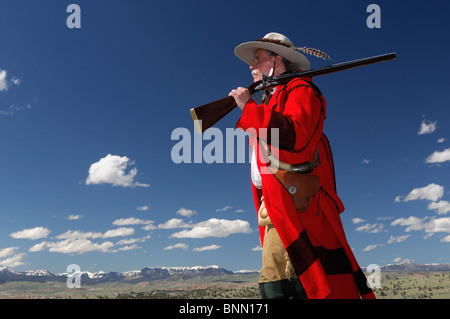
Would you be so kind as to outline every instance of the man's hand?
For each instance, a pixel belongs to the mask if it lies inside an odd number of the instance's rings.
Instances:
[[[242,111],[247,102],[251,99],[251,95],[248,89],[247,88],[239,87],[236,89],[232,90],[229,94],[229,96],[232,96],[235,100],[238,106]]]

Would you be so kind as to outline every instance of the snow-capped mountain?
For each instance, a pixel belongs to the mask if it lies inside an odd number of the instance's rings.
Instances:
[[[209,266],[179,267],[162,267],[152,268],[146,267],[141,270],[137,270],[122,272],[108,272],[100,271],[94,272],[84,271],[78,272],[83,284],[93,284],[105,282],[123,282],[134,283],[157,280],[163,280],[167,279],[172,280],[191,278],[199,276],[247,275],[255,274],[259,272],[255,270],[248,270],[230,271],[215,265]],[[5,282],[14,281],[34,281],[38,282],[57,281],[65,282],[72,273],[63,273],[53,274],[46,270],[34,270],[22,272],[18,272],[9,268],[0,268],[0,284]],[[380,272],[435,272],[450,271],[450,263],[436,264],[426,264],[422,265],[404,262],[406,263],[384,265],[380,267]]]
[[[170,279],[181,279],[190,278],[198,276],[215,276],[237,274],[246,274],[257,273],[257,271],[243,273],[242,271],[233,272],[215,265],[210,266],[178,267],[171,267],[145,268],[141,270],[137,270],[122,272],[109,272],[99,271],[95,272],[83,271],[76,273],[63,273],[53,274],[46,270],[38,270],[19,272],[6,268],[0,268],[0,284],[9,281],[37,281],[41,282],[50,281],[66,281],[70,275],[75,275],[80,276],[83,284],[93,284],[103,282],[120,282],[120,281],[132,283],[143,281]]]

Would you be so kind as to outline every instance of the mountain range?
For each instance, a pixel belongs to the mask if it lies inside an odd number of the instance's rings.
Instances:
[[[20,272],[15,271],[9,268],[0,268],[0,284],[12,281],[24,281],[39,282],[58,281],[65,282],[69,276],[79,275],[83,284],[94,284],[108,282],[120,282],[135,283],[147,281],[162,280],[168,279],[173,280],[191,278],[201,276],[243,275],[254,274],[259,272],[255,270],[250,270],[230,271],[215,265],[210,266],[176,267],[143,268],[142,270],[137,270],[122,272],[110,272],[98,271],[96,272],[82,271],[78,273],[62,273],[54,274],[46,270],[36,270]]]
[[[256,274],[259,271],[253,270],[230,271],[215,265],[210,266],[178,267],[142,268],[142,270],[138,270],[122,272],[107,272],[101,271],[93,272],[83,271],[79,273],[83,284],[94,284],[108,282],[118,282],[137,283],[141,282],[167,279],[174,280],[185,279],[200,276],[246,275]],[[65,282],[70,275],[74,276],[74,273],[63,273],[53,274],[46,270],[36,270],[20,272],[15,271],[9,268],[0,268],[0,284],[12,281],[20,281],[43,282],[56,281]],[[422,264],[406,263],[384,265],[380,267],[380,272],[437,272],[450,271],[450,263],[438,264]],[[363,268],[363,271],[368,270]]]

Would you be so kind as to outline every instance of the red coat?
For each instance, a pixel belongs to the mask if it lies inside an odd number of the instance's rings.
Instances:
[[[261,194],[264,200],[270,219],[276,228],[297,273],[309,298],[374,298],[373,292],[366,284],[366,278],[360,268],[347,242],[339,214],[345,209],[336,192],[333,159],[327,138],[323,133],[324,120],[326,116],[326,102],[322,95],[308,77],[294,80],[285,85],[278,86],[268,105],[258,104],[252,99],[247,103],[236,126],[249,132],[254,131],[257,135],[250,138],[250,143],[259,150],[258,138],[271,141],[270,128],[279,128],[279,150],[272,149],[273,154],[278,154],[281,161],[292,164],[312,161],[315,151],[319,146],[320,164],[311,173],[320,176],[321,186],[320,191],[315,195],[309,208],[303,212],[297,212],[291,196],[272,174],[262,173],[262,191],[252,184],[256,211],[259,210]],[[258,167],[261,172],[266,172],[262,154],[258,157]],[[261,244],[264,237],[264,228],[260,227]]]

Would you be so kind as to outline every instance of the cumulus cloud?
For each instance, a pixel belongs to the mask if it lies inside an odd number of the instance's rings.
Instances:
[[[355,224],[356,224],[366,221],[360,218],[353,218],[351,221]]]
[[[399,243],[405,241],[409,236],[410,238],[410,235],[396,236],[392,236],[392,234],[387,242],[389,244],[395,243]]]
[[[23,229],[25,230],[15,232],[10,234],[11,237],[17,239],[29,239],[33,240],[36,239],[45,238],[49,235],[50,231],[47,228],[39,226],[34,228],[28,229]]]
[[[193,251],[202,252],[200,251],[216,250],[222,247],[220,245],[216,245],[214,244],[212,245],[206,246],[193,248]]]
[[[7,71],[5,70],[0,70],[0,92],[3,91],[7,91],[8,89],[8,85],[6,77],[7,77]]]
[[[216,212],[221,212],[229,210],[233,207],[230,206],[225,206],[225,207],[217,209],[216,208]]]
[[[132,235],[136,232],[135,231],[134,228],[126,227],[120,227],[120,228],[109,230],[104,233],[102,237],[102,238],[121,237]]]
[[[101,238],[122,237],[127,236],[134,234],[135,230],[129,227],[120,227],[120,228],[109,230],[104,233],[98,232],[85,232],[78,230],[69,230],[55,237],[57,239],[83,239],[90,238],[94,239]]]
[[[369,245],[364,248],[363,251],[367,252],[372,250],[378,247],[384,246],[381,244],[371,244],[373,245]]]
[[[435,233],[443,232],[446,233],[450,233],[450,217],[436,218],[430,218],[428,217],[420,218],[413,216],[406,218],[401,218],[394,220],[391,224],[391,226],[406,226],[405,232],[416,231],[422,230],[431,235]]]
[[[427,157],[425,160],[426,163],[442,163],[448,161],[450,161],[450,148],[448,148],[442,151],[436,151]]]
[[[170,245],[164,248],[164,250],[169,250],[178,249],[187,250],[188,248],[188,244],[182,243],[177,243],[179,244]]]
[[[155,222],[151,220],[143,220],[138,218],[132,217],[128,217],[130,218],[123,218],[117,219],[112,222],[112,224],[117,226],[134,225],[140,225],[144,224],[145,225],[152,224]]]
[[[20,248],[18,247],[10,247],[6,248],[0,249],[0,266],[5,267],[11,267],[9,268],[20,266],[25,264],[22,261],[25,255],[24,253],[16,253],[16,251]]]
[[[18,251],[19,247],[10,247],[6,248],[0,249],[0,258],[4,258],[10,256],[10,255],[14,255],[17,249]]]
[[[371,223],[367,223],[365,224],[360,226],[356,228],[356,231],[360,231],[370,233],[377,233],[384,232],[387,230],[384,230],[384,225],[379,223],[369,224]]]
[[[447,214],[449,211],[450,213],[450,202],[442,200],[438,202],[430,202],[427,208],[429,210],[436,210],[438,214]]]
[[[417,135],[430,134],[436,130],[436,127],[437,121],[432,122],[432,121],[423,120],[421,124],[420,128]]]
[[[82,218],[84,216],[76,214],[72,214],[68,216],[67,219],[70,220],[78,220]]]
[[[49,252],[55,252],[67,254],[81,254],[94,251],[114,253],[118,251],[138,249],[139,247],[135,243],[140,241],[144,241],[151,236],[148,236],[138,239],[121,240],[115,244],[111,241],[95,242],[91,240],[98,239],[104,239],[118,237],[123,237],[131,235],[135,232],[133,228],[125,227],[120,227],[115,229],[109,230],[103,233],[99,232],[86,232],[78,230],[69,230],[55,237],[56,241],[44,241],[33,246],[28,250],[31,252],[38,252],[48,249]],[[113,249],[116,245],[134,244],[130,246],[121,247],[117,249]]]
[[[196,224],[189,230],[184,230],[173,234],[169,237],[182,238],[194,238],[217,237],[226,237],[232,234],[241,233],[251,233],[251,229],[249,224],[247,221],[239,220],[229,220],[212,218],[206,221],[200,222]]]
[[[25,265],[24,261],[23,263],[22,261],[25,255],[24,253],[20,253],[16,254],[12,253],[14,254],[7,256],[9,257],[2,260],[0,260],[0,266],[4,267],[8,267],[11,268],[23,265]]]
[[[127,174],[125,170],[130,166],[134,165],[134,162],[129,159],[128,157],[108,154],[108,155],[96,162],[90,165],[89,174],[86,180],[86,185],[95,184],[112,184],[113,186],[132,187],[140,186],[143,187],[149,187],[149,185],[134,181],[137,174],[137,168],[131,168]]]
[[[106,252],[115,245],[112,242],[108,241],[101,243],[95,243],[90,240],[86,238],[81,238],[75,239],[71,238],[60,241],[55,242],[51,242],[45,241],[35,245],[28,250],[31,252],[36,252],[44,250],[46,248],[51,252],[55,252],[67,254],[82,254],[87,252],[96,251]]]
[[[160,229],[165,229],[184,228],[188,228],[193,227],[193,225],[188,223],[186,223],[181,219],[175,218],[173,218],[162,224],[159,224],[158,227]]]
[[[175,213],[178,215],[185,217],[190,217],[194,215],[195,213],[196,215],[196,211],[188,209],[181,207],[183,208],[181,208]]]
[[[406,197],[402,196],[397,196],[394,201],[397,202],[404,201],[404,202],[418,199],[423,200],[436,201],[440,199],[443,195],[444,193],[444,187],[437,184],[432,183],[422,188],[416,188],[411,191]]]
[[[149,206],[148,205],[144,205],[142,206],[138,206],[136,209],[140,211],[145,211],[149,210]]]

